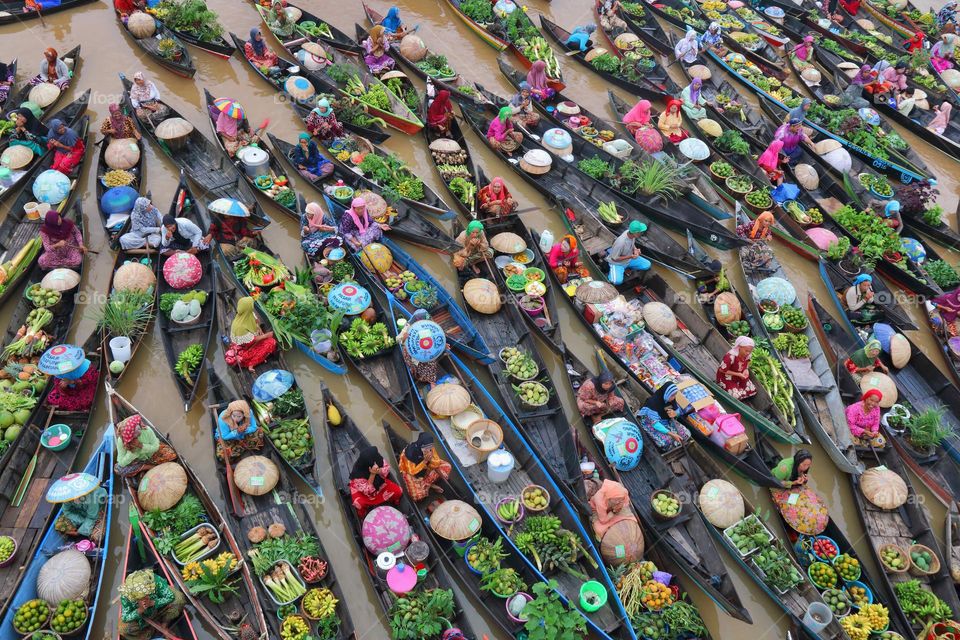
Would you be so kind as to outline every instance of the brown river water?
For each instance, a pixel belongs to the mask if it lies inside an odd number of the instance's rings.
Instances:
[[[39,65],[43,48],[53,46],[62,52],[82,43],[83,66],[70,91],[93,88],[90,111],[98,124],[107,114],[107,105],[120,97],[119,71],[129,76],[142,69],[158,86],[164,99],[210,135],[202,113],[202,89],[241,101],[252,122],[270,118],[270,130],[285,139],[294,139],[303,127],[290,108],[278,102],[259,77],[238,56],[226,61],[194,49],[193,54],[198,71],[194,80],[181,79],[142,59],[118,27],[110,7],[101,1],[46,18],[46,28],[35,21],[0,28],[0,59],[20,58],[20,82]],[[209,421],[201,400],[184,416],[163,352],[157,329],[152,331],[118,390],[166,433],[214,494],[219,492],[213,469]],[[505,96],[511,89],[497,71],[495,51],[464,26],[441,0],[403,0],[400,7],[407,24],[420,24],[419,34],[431,49],[447,56],[455,70]],[[327,500],[314,505],[313,513],[360,638],[387,638],[389,633],[360,565],[337,500],[330,473],[321,478]],[[319,384],[326,384],[375,443],[388,446],[379,421],[384,417],[396,423],[387,408],[360,376],[352,371],[342,377],[330,374],[294,351],[288,358],[313,410],[321,411]],[[714,638],[783,638],[788,622],[782,612],[727,556],[725,560],[738,590],[755,623],[751,626],[731,619],[695,588],[690,592]],[[869,565],[869,551],[847,482],[815,442],[812,486],[827,497],[831,512]],[[503,175],[520,204],[526,225],[560,234],[562,221],[541,195],[515,177],[471,132],[467,134],[472,153],[488,176]],[[116,637],[116,596],[127,518],[126,502],[120,500],[115,510],[110,560],[93,637]],[[114,263],[98,221],[93,189],[95,160],[87,166],[83,200],[88,223],[88,245],[101,253],[91,261],[83,287],[88,293],[105,292]],[[567,94],[591,110],[613,119],[607,105],[606,84],[587,70],[561,56]],[[958,207],[958,163],[902,130],[939,179],[942,209],[953,213]],[[450,200],[432,167],[422,138],[395,132],[385,146],[407,160],[444,198]],[[528,0],[531,16],[541,12],[566,28],[592,21],[589,0]],[[176,167],[147,143],[147,184],[164,212],[177,182]],[[352,35],[353,24],[365,21],[359,1],[301,0],[304,7]],[[289,266],[302,263],[298,230],[292,221],[271,210],[274,220],[265,237]],[[250,28],[261,24],[252,4],[241,0],[208,0],[226,29],[246,37]],[[826,295],[814,265],[779,245],[777,252],[803,299],[807,285],[822,299]],[[567,347],[587,362],[592,362],[596,344],[564,305],[559,308]],[[447,259],[413,248],[412,254],[451,288],[457,283]],[[551,364],[568,415],[577,416],[572,398],[562,381],[561,362],[541,344],[541,354]],[[79,345],[95,326],[97,303],[84,308],[71,334]],[[460,597],[478,634],[499,637],[495,627],[478,613],[469,597]],[[765,513],[774,508],[767,495],[737,476],[730,478]],[[87,437],[80,459],[85,460],[109,418],[103,402],[96,409],[95,431]],[[931,512],[934,529],[942,540],[944,508],[914,479]],[[911,336],[929,353],[938,350],[925,328]],[[690,284],[665,273],[679,291],[689,291]],[[958,255],[941,248],[948,261],[959,263]],[[271,35],[265,35],[269,46],[282,51]],[[389,6],[382,0],[373,5],[383,13]],[[915,308],[914,321],[922,328],[925,323]],[[319,196],[304,185],[308,200]],[[222,357],[218,346],[210,357]],[[681,83],[679,69],[670,70]],[[926,9],[928,0],[916,3]]]

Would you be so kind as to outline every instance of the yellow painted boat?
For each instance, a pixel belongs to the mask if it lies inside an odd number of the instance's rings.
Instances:
[[[465,14],[460,8],[460,0],[446,0],[448,5],[467,26],[484,40],[488,44],[498,51],[503,51],[508,48],[509,44],[508,42],[494,35],[478,23]]]

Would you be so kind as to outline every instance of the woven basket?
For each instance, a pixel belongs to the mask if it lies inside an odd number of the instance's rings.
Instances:
[[[466,441],[468,445],[474,452],[478,460],[483,461],[502,444],[503,438],[501,427],[495,422],[486,418],[477,420],[470,424],[466,431]],[[473,435],[486,431],[494,434],[493,443],[488,446],[476,446],[473,441]]]
[[[909,553],[897,545],[891,544],[884,544],[879,547],[877,551],[879,556],[887,550],[891,549],[896,550],[905,562],[905,566],[901,569],[894,569],[881,562],[882,567],[884,571],[889,574],[902,574],[907,572],[911,568],[912,564]]]
[[[937,574],[941,568],[939,557],[935,551],[924,545],[918,544],[913,544],[908,550],[908,556],[912,558],[912,551],[927,551],[932,557],[929,571],[925,571],[916,566],[916,564],[911,561],[909,565],[909,571],[911,575],[918,576],[928,576]]]

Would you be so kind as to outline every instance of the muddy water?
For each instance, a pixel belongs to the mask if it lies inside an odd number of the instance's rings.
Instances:
[[[180,79],[142,59],[117,26],[109,6],[97,3],[67,13],[48,17],[44,28],[37,22],[0,28],[0,60],[20,56],[22,80],[38,66],[41,50],[50,45],[64,52],[79,42],[83,47],[83,67],[70,93],[90,87],[94,92],[90,110],[98,123],[107,114],[107,105],[119,97],[118,71],[129,76],[142,68],[156,82],[164,98],[210,135],[201,108],[204,86],[215,95],[238,98],[255,124],[269,117],[271,131],[286,139],[294,139],[301,129],[290,108],[274,101],[274,96],[239,58],[227,61],[193,50],[198,72],[194,81]],[[156,330],[143,346],[119,390],[171,438],[215,494],[218,486],[213,470],[208,418],[199,402],[183,416]],[[400,6],[408,23],[420,24],[419,35],[468,78],[506,95],[510,89],[496,69],[495,52],[458,21],[441,1],[407,0]],[[319,501],[312,510],[361,638],[387,638],[379,609],[363,577],[336,498],[329,473],[321,480],[328,500]],[[391,417],[383,403],[354,372],[340,378],[323,371],[296,352],[288,357],[312,407],[319,409],[319,384],[327,384],[373,441],[386,445],[379,420]],[[732,620],[694,589],[691,593],[714,637],[782,637],[787,624],[779,609],[728,559],[728,564],[739,592],[755,621],[752,627]],[[832,514],[854,541],[862,559],[869,553],[846,481],[814,442],[813,486],[829,498]],[[502,174],[521,203],[527,225],[560,233],[562,222],[539,194],[518,180],[469,133],[472,152],[489,176]],[[88,244],[101,253],[94,257],[83,286],[88,293],[105,291],[113,261],[97,219],[93,193],[93,162],[85,175],[85,211],[89,225]],[[122,502],[115,512],[111,560],[96,628],[106,636],[115,634],[117,612],[113,601],[126,526],[126,504]],[[606,86],[587,70],[561,58],[569,95],[597,113],[611,115],[606,104]],[[943,210],[953,213],[958,205],[957,163],[903,131],[939,178]],[[587,0],[530,0],[530,14],[544,12],[565,27],[593,21]],[[178,181],[173,165],[147,145],[147,184],[164,210]],[[395,134],[386,145],[420,170],[420,175],[447,198],[430,164],[422,138]],[[258,14],[250,4],[236,0],[210,0],[227,30],[246,36],[251,26],[259,26]],[[350,34],[363,17],[359,2],[309,1],[305,6]],[[302,262],[296,226],[273,210],[275,220],[266,237],[289,265]],[[776,250],[801,294],[808,285],[820,298],[825,294],[814,266],[781,247]],[[567,347],[587,362],[592,361],[595,345],[565,307],[560,308]],[[449,263],[435,255],[413,249],[414,255],[449,287],[456,283]],[[80,344],[96,324],[97,304],[84,307],[72,335]],[[734,476],[733,480],[764,512],[773,508],[766,494]],[[467,598],[462,598],[477,631],[498,636]],[[944,510],[926,491],[921,491],[931,509],[934,529],[941,535]],[[99,435],[109,419],[102,401],[96,411],[95,430]],[[544,348],[540,350],[562,381],[561,363]],[[925,349],[936,350],[932,340],[922,331],[913,336]],[[570,394],[559,384],[569,415],[576,414]],[[96,435],[88,436],[82,458],[93,447]],[[666,274],[678,289],[686,291],[689,285]],[[957,264],[958,256],[945,251],[946,258]],[[277,43],[267,35],[271,47]]]

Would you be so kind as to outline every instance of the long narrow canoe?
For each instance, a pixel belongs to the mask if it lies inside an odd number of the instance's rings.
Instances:
[[[16,0],[3,4],[2,11],[5,15],[0,15],[0,25],[16,23],[38,18],[41,12],[38,12],[31,8],[28,9],[26,0]],[[44,17],[54,13],[65,11],[95,1],[93,0],[62,0],[59,5],[41,10]]]
[[[290,39],[301,39],[305,38],[312,41],[317,41],[340,50],[356,54],[363,53],[363,50],[355,40],[333,25],[299,5],[288,2],[284,5],[289,16],[299,16],[296,21],[295,33]],[[254,5],[265,22],[270,10],[269,6],[263,6],[259,1],[254,0]],[[308,32],[304,24],[313,23],[314,29]]]
[[[78,45],[65,53],[60,55],[60,58],[67,67],[71,78],[71,82],[75,82],[81,67],[82,59],[80,53],[81,45]],[[27,101],[32,87],[29,83],[25,83],[21,88],[15,91],[11,89],[6,104],[4,108],[10,111],[17,109],[23,103]],[[61,91],[55,100],[50,104],[43,108],[41,118],[46,119],[46,116],[51,113],[56,106],[63,98],[67,91]],[[44,10],[44,15],[48,14],[48,10]],[[88,3],[91,0],[81,0]],[[3,24],[1,16],[0,18],[0,24]],[[36,12],[29,12],[33,14]]]
[[[137,38],[128,28],[126,22],[121,16],[119,12],[115,12],[119,28],[126,34],[134,46],[160,66],[182,77],[193,78],[197,71],[189,51],[179,36],[159,21],[155,21],[156,27],[156,34],[149,37]],[[169,55],[161,51],[159,42],[169,42],[173,42],[173,48]]]
[[[129,213],[115,215],[107,214],[102,207],[102,197],[110,188],[105,184],[104,177],[111,169],[106,160],[106,153],[111,141],[105,136],[100,142],[100,150],[97,163],[95,179],[95,192],[97,209],[100,216],[100,221],[110,241],[112,248],[116,248],[118,237],[129,218]],[[134,166],[126,170],[134,179],[127,185],[140,194],[146,193],[146,177],[145,173],[146,155],[144,141],[132,138],[127,141],[139,154],[137,162]],[[123,106],[120,111],[124,111]]]
[[[452,116],[449,123],[449,129],[446,135],[441,135],[427,124],[422,131],[428,146],[430,160],[458,210],[466,219],[474,219],[478,217],[478,198],[475,193],[481,188],[477,173],[477,169],[457,118]],[[457,144],[464,157],[463,162],[453,163],[439,162],[433,149],[434,143],[443,140],[449,140]],[[452,181],[458,178],[471,182],[475,188],[474,196],[466,203],[460,198],[451,186]],[[427,91],[425,95],[421,111],[422,119],[427,122],[429,107],[433,100]],[[463,166],[459,175],[440,170],[443,165]]]

